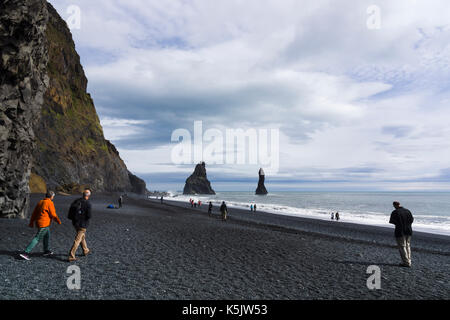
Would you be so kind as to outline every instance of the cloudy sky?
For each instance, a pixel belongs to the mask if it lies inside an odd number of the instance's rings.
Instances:
[[[425,0],[386,1],[266,0],[50,0],[62,17],[73,24],[71,4],[80,8],[80,29],[73,28],[72,32],[106,136],[115,144],[130,170],[147,180],[149,190],[181,190],[185,180],[194,166],[173,164],[171,135],[175,129],[184,128],[193,133],[194,121],[203,121],[203,130],[216,129],[224,133],[226,129],[279,129],[279,168],[266,177],[268,190],[450,190],[450,2]],[[255,191],[259,164],[208,164],[208,174],[214,189]]]

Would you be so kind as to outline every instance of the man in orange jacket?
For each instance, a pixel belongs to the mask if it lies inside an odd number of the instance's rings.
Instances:
[[[43,240],[44,252],[44,256],[48,256],[54,253],[49,249],[50,233],[50,229],[51,221],[54,220],[59,224],[61,224],[60,220],[56,213],[55,208],[53,201],[55,194],[53,191],[48,191],[46,195],[44,200],[41,200],[35,208],[32,215],[30,220],[29,227],[33,228],[35,225],[38,229],[38,232],[32,240],[26,249],[24,253],[20,254],[20,257],[26,260],[32,260],[29,258],[29,254],[38,243]]]

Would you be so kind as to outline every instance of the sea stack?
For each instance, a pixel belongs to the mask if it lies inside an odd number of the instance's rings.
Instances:
[[[211,187],[211,185],[207,178],[205,161],[197,164],[195,168],[194,172],[186,181],[184,189],[183,194],[187,195],[202,194],[210,194],[214,195],[215,191]]]
[[[265,174],[263,169],[261,168],[260,167],[259,174],[259,179],[257,188],[255,193],[257,194],[255,195],[267,195],[268,193],[266,188],[264,184],[265,180]]]

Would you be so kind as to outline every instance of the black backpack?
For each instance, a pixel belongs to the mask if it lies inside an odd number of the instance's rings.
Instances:
[[[68,219],[73,220],[75,220],[84,213],[84,211],[82,207],[82,199],[76,199],[71,205],[69,209],[68,218]]]

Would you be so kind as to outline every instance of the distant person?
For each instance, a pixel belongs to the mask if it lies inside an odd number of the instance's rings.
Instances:
[[[251,212],[253,212],[253,205],[251,205],[250,208]]]
[[[192,199],[190,199],[191,208],[195,207],[194,206],[194,200]]]
[[[253,206],[253,211],[256,212],[256,209],[257,207],[255,203]]]
[[[331,215],[331,220],[334,220],[334,212],[332,212]]]
[[[397,243],[402,261],[401,266],[407,267],[411,267],[411,252],[410,243],[412,235],[412,224],[414,219],[411,213],[408,209],[402,207],[398,201],[394,201],[393,205],[395,209],[391,214],[389,223],[394,224],[395,226],[395,231],[394,233]]]
[[[29,255],[34,248],[39,242],[43,241],[44,255],[45,256],[53,255],[53,253],[50,249],[50,227],[52,220],[54,220],[61,225],[61,221],[56,213],[55,207],[53,201],[55,194],[53,191],[48,191],[45,196],[45,198],[38,203],[35,208],[30,219],[29,226],[31,229],[35,226],[39,229],[38,230],[35,236],[25,250],[24,253],[20,254],[20,257],[25,260],[31,260]]]
[[[340,220],[340,216],[339,212],[336,212],[335,217],[337,222],[338,221]]]
[[[161,202],[161,204],[163,204],[163,201],[164,199],[162,195],[160,200]]]
[[[197,208],[197,202],[194,202],[194,208]]]
[[[222,216],[222,220],[225,221],[227,220],[227,207],[224,201],[223,201],[221,206],[220,209]]]
[[[123,198],[123,196],[121,195],[118,200],[119,208],[122,208]]]
[[[198,207],[200,207],[202,203],[199,199],[198,203]]]
[[[83,193],[81,198],[75,200],[71,205],[69,211],[68,217],[71,221],[76,231],[76,236],[72,247],[69,254],[68,262],[76,261],[76,252],[81,243],[82,248],[84,256],[87,256],[90,252],[87,246],[86,240],[85,238],[87,229],[89,225],[90,220],[92,216],[92,207],[89,199],[91,195],[91,191],[87,188]]]
[[[212,209],[213,207],[212,202],[209,202],[208,210],[208,214],[211,215],[212,215]]]

